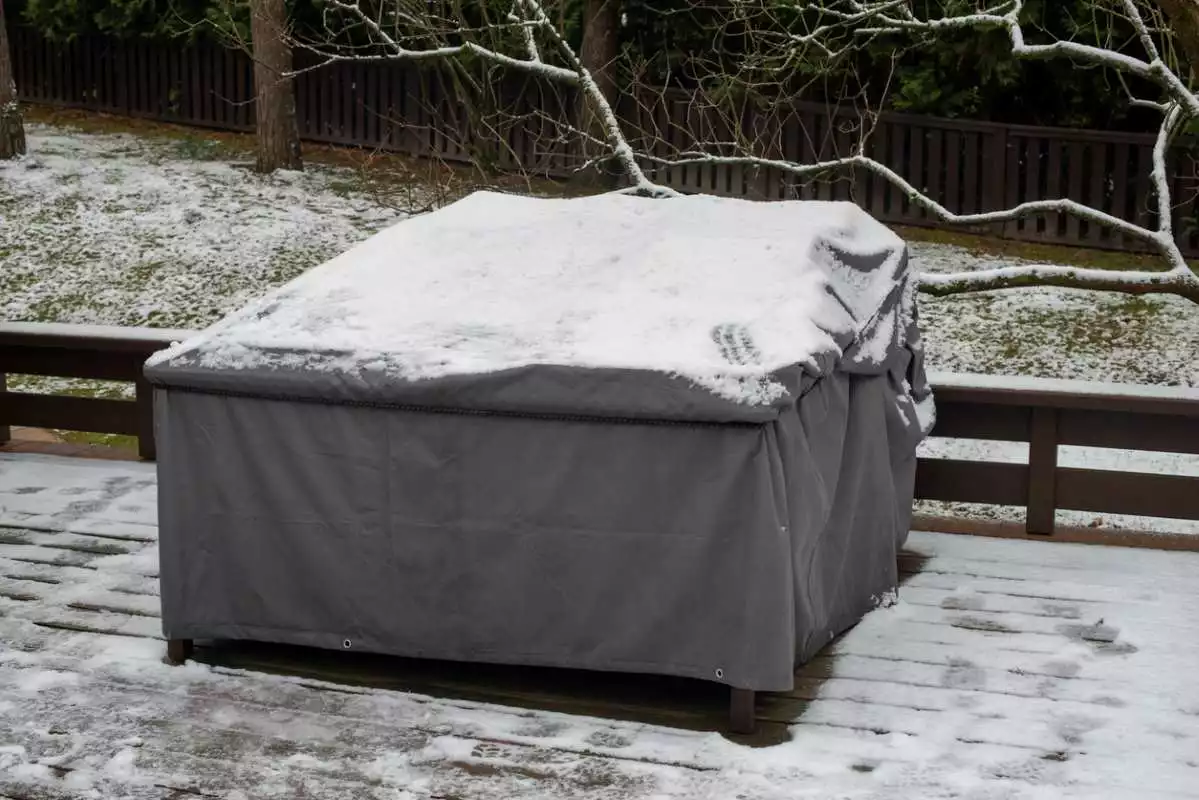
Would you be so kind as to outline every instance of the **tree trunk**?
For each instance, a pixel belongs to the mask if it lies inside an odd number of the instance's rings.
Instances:
[[[267,173],[279,169],[302,169],[300,145],[296,120],[293,83],[286,75],[292,68],[292,54],[286,38],[286,16],[284,0],[251,0],[251,25],[256,93],[256,105],[257,171]]]
[[[579,60],[592,76],[600,90],[613,108],[617,107],[617,84],[616,63],[619,53],[621,10],[620,0],[585,0],[583,12],[583,36]],[[608,135],[591,104],[584,97],[580,114],[581,129],[601,141],[607,141]],[[585,153],[590,157],[598,154],[599,147],[588,142],[585,146]],[[620,171],[606,171],[607,175],[613,182]]]
[[[26,149],[25,137],[12,68],[9,43],[4,12],[4,2],[0,0],[0,159],[10,159],[25,153]]]

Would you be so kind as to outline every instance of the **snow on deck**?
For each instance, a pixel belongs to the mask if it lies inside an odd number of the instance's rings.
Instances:
[[[914,533],[900,564],[904,580],[898,606],[875,612],[800,671],[794,692],[762,697],[758,712],[765,738],[750,746],[711,732],[720,722],[723,692],[698,693],[688,684],[636,679],[631,684],[654,686],[653,697],[629,704],[627,686],[606,675],[575,682],[611,686],[614,700],[580,703],[554,687],[558,671],[539,672],[533,689],[513,690],[509,679],[478,671],[468,692],[450,667],[433,669],[422,694],[398,691],[412,662],[377,658],[374,680],[322,681],[294,654],[282,665],[302,678],[238,669],[200,650],[201,662],[174,669],[163,664],[158,616],[154,466],[0,453],[0,798],[316,797],[321,798],[762,798],[1199,798],[1199,687],[1192,676],[1199,661],[1199,555]],[[349,656],[329,653],[322,662],[336,663]]]

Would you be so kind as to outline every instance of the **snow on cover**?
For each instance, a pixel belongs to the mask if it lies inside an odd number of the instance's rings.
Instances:
[[[291,365],[300,356],[305,366],[350,371],[383,369],[417,380],[456,374],[482,373],[536,364],[652,370],[680,375],[731,399],[752,403],[768,402],[782,389],[759,380],[779,369],[850,343],[899,277],[904,279],[904,242],[853,204],[817,202],[758,203],[705,196],[651,199],[615,194],[557,201],[481,191],[429,215],[394,225],[157,359],[215,369]],[[732,324],[742,330],[753,359],[730,358],[720,345],[721,331]],[[882,268],[859,273],[841,263],[836,253],[875,254]],[[887,351],[889,341],[861,352]],[[879,326],[889,337],[895,328]]]

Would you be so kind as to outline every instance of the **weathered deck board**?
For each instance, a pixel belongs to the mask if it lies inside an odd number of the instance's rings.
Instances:
[[[853,797],[922,798],[1199,798],[1199,638],[1194,610],[1199,591],[1199,555],[914,533],[901,563],[903,581],[897,606],[876,611],[799,670],[794,691],[759,698],[759,736],[751,742],[723,737],[727,696],[719,686],[671,679],[423,661],[262,645],[200,643],[197,663],[173,669],[161,663],[151,466],[0,455],[0,799],[117,796],[156,798],[276,796],[334,798],[730,798]]]

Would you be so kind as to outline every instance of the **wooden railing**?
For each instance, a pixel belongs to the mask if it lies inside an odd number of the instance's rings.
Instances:
[[[10,438],[10,425],[19,425],[66,430],[132,435],[138,438],[140,457],[148,459],[155,458],[151,390],[142,375],[143,364],[151,354],[189,335],[188,331],[37,323],[2,323],[0,327],[0,444]],[[96,379],[134,383],[135,400],[128,400],[6,391],[5,376],[14,374]]]
[[[1169,453],[1199,454],[1199,390],[972,375],[933,375],[938,419],[934,437],[1029,442],[1028,464],[921,458],[917,472],[916,499],[1026,507],[1026,533],[1048,535],[1055,532],[1055,512],[1060,509],[1194,520],[1199,520],[1199,477],[1059,467],[1057,450],[1061,444]],[[143,362],[154,352],[192,334],[187,331],[20,323],[0,324],[0,441],[7,439],[9,424],[138,436],[140,456],[154,459],[153,416],[150,387],[142,377]],[[133,401],[3,391],[5,373],[129,381],[137,387]]]
[[[971,375],[932,375],[937,411],[934,437],[1029,442],[1028,464],[921,458],[917,474],[916,499],[1026,507],[1025,531],[1030,534],[1054,534],[1057,509],[1193,520],[1199,520],[1199,477],[1063,467],[1058,466],[1059,445],[1071,445],[1166,453],[1199,454],[1199,389],[1135,386],[1074,381]]]

